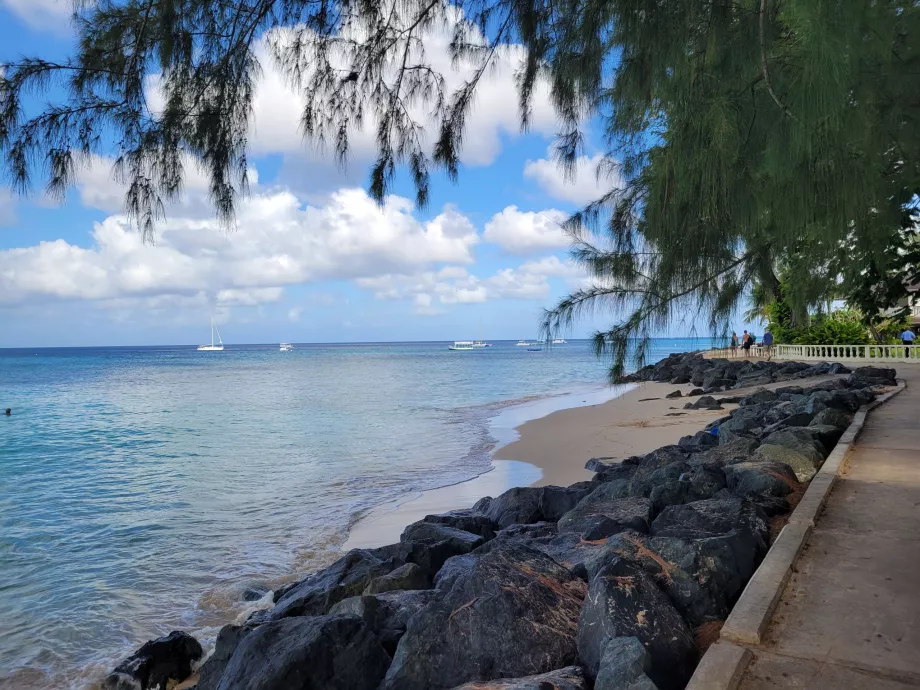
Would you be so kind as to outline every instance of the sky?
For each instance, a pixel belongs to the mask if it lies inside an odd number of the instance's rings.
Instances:
[[[53,203],[39,192],[23,199],[0,185],[0,347],[192,344],[210,340],[209,319],[217,319],[225,343],[451,340],[480,337],[492,340],[534,338],[542,311],[588,279],[568,258],[569,240],[558,223],[618,181],[596,179],[597,150],[590,127],[586,154],[579,159],[574,181],[565,178],[548,153],[558,126],[545,90],[537,90],[530,132],[521,134],[513,76],[520,52],[508,51],[480,88],[464,144],[459,182],[453,185],[442,173],[433,175],[429,208],[417,210],[411,185],[402,179],[382,207],[365,193],[374,147],[371,132],[357,132],[345,171],[303,138],[298,125],[301,105],[266,57],[255,101],[249,166],[250,196],[239,204],[235,229],[220,228],[206,197],[206,178],[191,164],[183,198],[157,228],[155,244],[146,244],[123,215],[123,190],[112,177],[111,160],[98,156],[81,167],[76,184],[63,203]],[[65,55],[73,42],[66,0],[0,0],[0,63],[24,55]],[[580,322],[567,337],[584,337],[610,324],[614,317],[600,314]],[[425,48],[433,62],[450,71],[445,40],[434,37]]]

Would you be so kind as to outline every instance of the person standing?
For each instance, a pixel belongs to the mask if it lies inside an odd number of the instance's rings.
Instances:
[[[737,334],[733,330],[730,343],[730,352],[732,356],[736,356],[739,343]]]
[[[915,336],[914,332],[910,328],[906,328],[900,335],[903,345],[910,346],[914,344]],[[905,357],[910,357],[910,352],[911,352],[909,348],[905,348]]]
[[[744,353],[745,357],[748,357],[750,353],[750,349],[753,343],[753,339],[746,329],[743,332],[741,346]]]
[[[770,360],[772,356],[772,347],[774,342],[773,333],[768,329],[766,329],[762,339],[762,344],[766,351],[766,355],[768,360]]]

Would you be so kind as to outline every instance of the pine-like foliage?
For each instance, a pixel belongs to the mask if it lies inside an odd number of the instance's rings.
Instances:
[[[303,97],[302,125],[306,137],[329,143],[340,160],[348,155],[350,131],[366,122],[375,128],[379,157],[371,172],[370,192],[382,200],[399,164],[411,170],[420,205],[427,201],[430,170],[437,165],[456,177],[466,126],[478,83],[509,44],[522,44],[527,53],[518,77],[521,124],[525,128],[537,80],[547,78],[561,127],[557,150],[560,165],[571,166],[582,149],[582,126],[595,117],[604,124],[606,157],[599,175],[622,182],[567,223],[576,241],[574,255],[596,278],[594,286],[571,295],[545,315],[546,333],[563,328],[586,309],[612,309],[621,322],[595,338],[598,351],[613,353],[612,376],[621,374],[629,351],[641,362],[651,334],[704,315],[715,332],[728,330],[727,320],[752,282],[773,290],[782,271],[793,311],[822,298],[841,272],[841,249],[859,246],[859,261],[870,254],[884,272],[890,235],[917,200],[920,70],[917,48],[919,8],[909,0],[310,0],[110,0],[77,7],[78,48],[69,62],[23,59],[5,65],[0,83],[0,149],[14,185],[26,190],[39,170],[51,192],[60,193],[71,181],[81,158],[95,151],[117,151],[116,169],[128,184],[126,207],[149,235],[165,201],[180,192],[184,160],[191,156],[208,173],[217,214],[230,222],[237,196],[245,191],[246,137],[257,76],[256,41],[265,38],[273,58]],[[424,38],[434,30],[451,32],[450,52],[467,77],[450,89],[424,52]],[[48,93],[60,86],[66,94],[46,108],[33,110],[28,95]],[[426,142],[422,131],[434,122],[436,141]]]

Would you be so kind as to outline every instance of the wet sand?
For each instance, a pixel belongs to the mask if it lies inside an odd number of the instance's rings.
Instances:
[[[683,411],[685,400],[663,398],[677,388],[685,393],[692,389],[691,385],[679,386],[655,383],[603,388],[598,391],[538,400],[515,406],[500,413],[493,422],[492,432],[499,443],[493,451],[493,469],[466,482],[405,496],[376,508],[353,526],[343,549],[368,548],[396,542],[405,526],[430,514],[471,507],[482,496],[495,496],[515,486],[566,485],[589,479],[594,475],[583,467],[590,458],[602,456],[626,457],[647,452],[694,432],[723,412]]]
[[[624,458],[647,453],[700,430],[712,420],[725,415],[738,405],[726,404],[723,411],[685,410],[683,405],[698,398],[665,398],[667,394],[680,389],[683,397],[696,386],[649,382],[599,391],[592,395],[605,402],[594,402],[590,393],[536,401],[511,408],[498,416],[493,431],[499,442],[493,453],[493,470],[466,482],[404,497],[375,509],[353,526],[343,549],[374,547],[396,542],[405,526],[430,514],[471,507],[480,497],[497,495],[514,486],[567,485],[591,479],[593,473],[584,469],[585,462],[594,457]],[[800,381],[784,381],[757,387],[769,389],[796,384],[813,385],[835,377],[825,376]],[[737,389],[714,396],[745,395],[755,389]],[[516,417],[527,420],[515,426]]]

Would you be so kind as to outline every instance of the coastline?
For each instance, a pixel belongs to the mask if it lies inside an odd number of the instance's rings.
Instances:
[[[369,511],[350,527],[347,538],[340,549],[344,552],[356,548],[373,548],[398,541],[401,533],[406,526],[430,514],[469,508],[484,496],[496,496],[513,487],[542,485],[546,469],[538,463],[522,458],[497,456],[496,452],[520,440],[519,429],[526,424],[563,411],[592,408],[615,399],[636,385],[630,384],[623,386],[610,386],[525,400],[502,408],[489,422],[489,431],[496,444],[490,449],[491,460],[490,467],[482,473],[464,481],[411,494],[404,494]],[[582,469],[589,479],[592,474]]]
[[[492,463],[491,469],[464,482],[399,497],[370,511],[353,525],[341,549],[372,548],[396,542],[406,526],[431,514],[469,508],[484,496],[497,496],[510,488],[526,486],[568,485],[591,479],[594,474],[583,467],[591,457],[625,457],[649,452],[665,444],[674,443],[682,436],[693,433],[720,414],[704,410],[683,410],[684,399],[668,399],[663,396],[678,388],[684,395],[694,388],[691,384],[637,383],[535,399],[505,408],[490,421],[490,431],[497,444],[491,451]]]
[[[595,473],[585,469],[585,462],[596,457],[624,458],[648,453],[662,446],[676,443],[683,436],[692,435],[711,421],[735,409],[738,405],[726,403],[722,411],[684,410],[688,394],[696,385],[643,382],[533,400],[506,408],[493,418],[491,430],[497,442],[492,451],[491,469],[464,482],[399,497],[373,509],[353,524],[341,549],[343,553],[354,548],[373,548],[396,542],[405,527],[427,515],[470,508],[483,496],[496,496],[513,487],[566,486],[591,479]],[[729,395],[744,395],[757,388],[773,389],[789,383],[778,382],[744,389],[733,389]],[[812,385],[828,380],[833,376],[819,376],[809,380]],[[681,390],[682,398],[665,398],[675,390]]]

